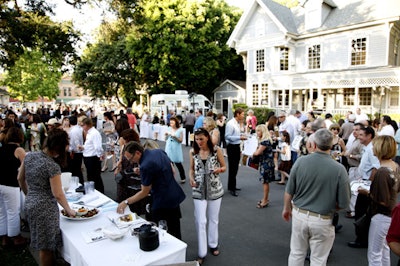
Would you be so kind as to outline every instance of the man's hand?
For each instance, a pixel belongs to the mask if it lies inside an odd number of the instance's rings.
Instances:
[[[292,211],[289,209],[290,210],[285,210],[285,208],[282,212],[282,218],[286,221],[288,222],[290,219],[292,215]]]

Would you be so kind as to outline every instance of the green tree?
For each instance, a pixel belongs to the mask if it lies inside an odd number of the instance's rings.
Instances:
[[[143,80],[150,88],[152,93],[167,93],[182,89],[208,95],[226,78],[244,79],[244,73],[241,59],[225,44],[239,18],[240,14],[230,7],[222,0],[187,1],[183,0],[168,0],[164,1],[150,0],[142,0],[135,10],[135,22],[127,38],[128,49],[137,64],[135,68],[138,73],[143,76]]]
[[[73,26],[71,22],[57,23],[52,21],[47,14],[52,13],[52,7],[43,0],[28,0],[25,5],[19,6],[17,1],[5,0],[0,0],[0,67],[7,69],[11,68],[18,59],[24,52],[25,49],[34,49],[38,46],[42,52],[50,55],[48,60],[54,60],[59,62],[72,63],[75,56],[75,50],[73,46],[79,39],[78,33],[73,30]]]
[[[126,40],[124,36],[126,31],[127,24],[123,21],[118,21],[114,23],[105,23],[101,26],[98,40],[95,44],[88,46],[83,55],[75,67],[73,75],[74,82],[90,93],[90,96],[102,98],[100,97],[110,98],[114,96],[123,107],[132,106],[133,102],[138,98],[135,92],[141,83],[136,79],[141,76],[135,74],[134,63],[126,48]]]
[[[37,49],[32,51],[25,50],[24,52],[10,69],[6,73],[4,79],[3,84],[9,88],[10,96],[23,102],[35,100],[39,97],[46,97],[50,99],[55,99],[59,93],[58,84],[60,82],[62,74],[60,70],[61,64],[49,59],[39,50]]]

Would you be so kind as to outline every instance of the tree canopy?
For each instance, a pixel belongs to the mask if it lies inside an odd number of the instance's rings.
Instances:
[[[7,69],[11,68],[23,53],[25,49],[36,49],[37,46],[43,53],[51,54],[48,60],[55,60],[59,62],[67,62],[64,60],[69,60],[68,64],[72,62],[75,55],[75,50],[73,46],[79,39],[78,33],[74,31],[73,26],[70,22],[58,23],[52,21],[48,15],[52,13],[52,7],[44,0],[29,0],[22,6],[18,6],[17,1],[5,0],[0,0],[0,67]]]
[[[115,96],[129,106],[137,97],[135,90],[145,87],[149,88],[150,94],[159,93],[171,93],[177,90],[183,90],[209,95],[225,78],[238,79],[245,79],[245,74],[240,57],[225,44],[241,14],[221,0],[190,1],[182,0],[167,0],[163,1],[149,0],[134,1],[124,0],[115,0],[112,5],[113,9],[118,15],[119,21],[112,25],[105,23],[96,43],[88,47],[77,66],[74,73],[74,81],[94,95]]]
[[[58,84],[61,78],[60,64],[53,60],[49,60],[39,49],[29,51],[25,49],[23,54],[16,60],[14,65],[7,71],[3,82],[9,89],[10,96],[24,102],[36,100],[39,97],[46,97],[50,99],[56,99],[59,93]]]

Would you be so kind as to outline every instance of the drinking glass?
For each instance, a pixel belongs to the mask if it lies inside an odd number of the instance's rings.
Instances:
[[[168,230],[167,221],[165,220],[161,220],[158,222],[158,226],[161,236],[161,241],[162,243],[166,242],[165,237],[166,239],[166,234]]]

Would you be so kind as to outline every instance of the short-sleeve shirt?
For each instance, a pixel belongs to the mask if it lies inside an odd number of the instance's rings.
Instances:
[[[329,215],[335,210],[337,205],[340,208],[347,208],[350,201],[350,190],[348,174],[344,166],[332,159],[330,155],[320,152],[316,152],[306,156],[299,157],[291,170],[290,177],[286,187],[286,192],[293,196],[293,203],[296,207],[324,215]]]
[[[171,162],[166,153],[160,149],[155,149],[153,150],[145,150],[142,155],[140,162],[140,169],[142,185],[147,186],[152,186],[151,192],[152,194],[153,200],[152,209],[175,208],[185,199],[185,195],[182,189],[176,181],[172,169]]]

